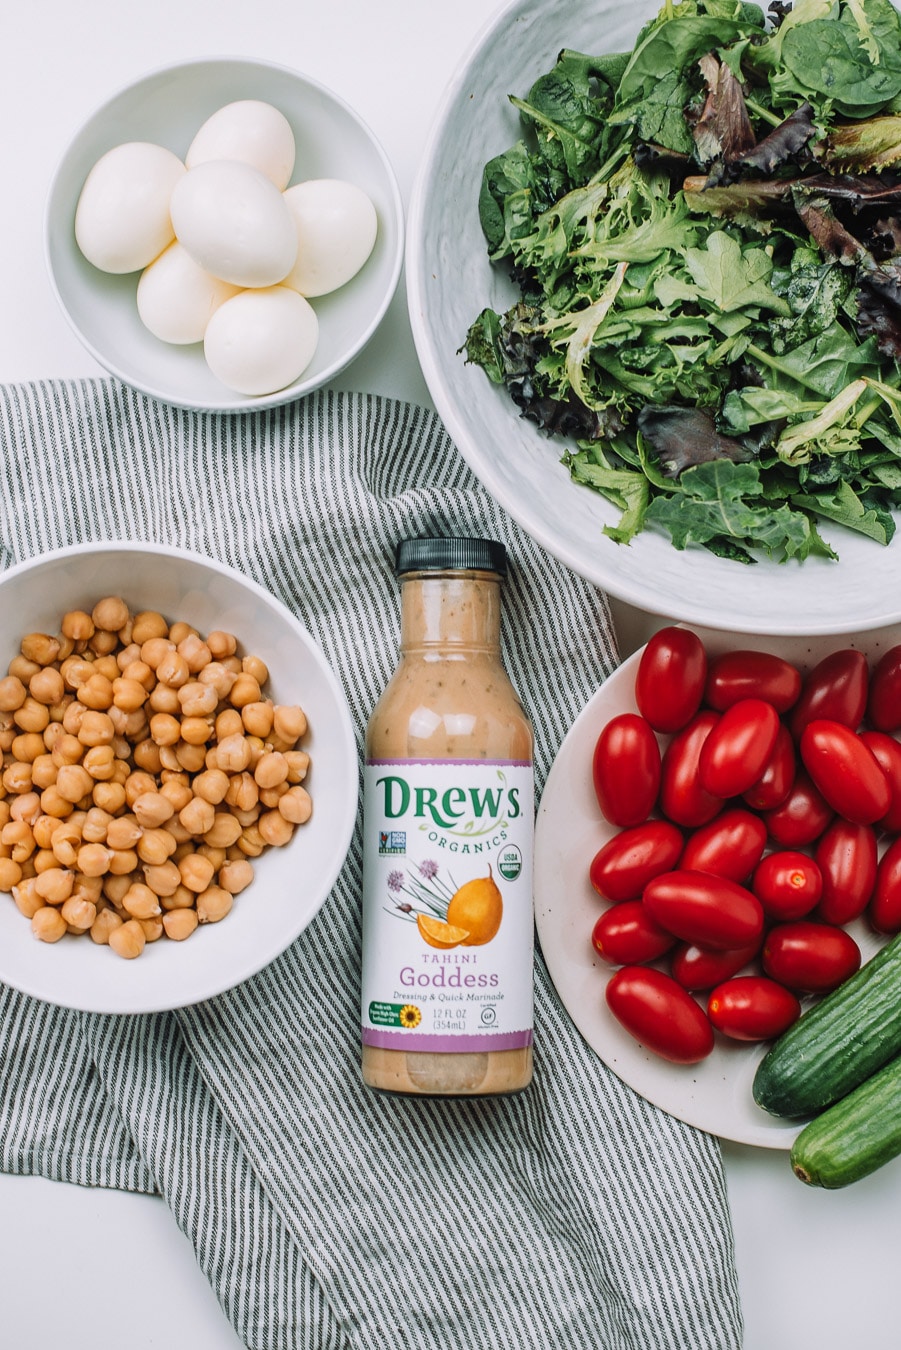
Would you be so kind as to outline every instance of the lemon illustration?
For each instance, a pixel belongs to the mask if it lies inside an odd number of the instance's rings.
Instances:
[[[427,944],[433,947],[445,949],[451,948],[465,942],[469,935],[467,930],[461,927],[457,927],[429,915],[420,913],[416,920],[419,933]]]
[[[501,893],[493,878],[490,863],[488,876],[473,879],[463,884],[456,892],[448,905],[447,920],[449,924],[467,930],[468,935],[463,941],[463,945],[482,945],[491,941],[498,931],[502,920],[503,906]]]

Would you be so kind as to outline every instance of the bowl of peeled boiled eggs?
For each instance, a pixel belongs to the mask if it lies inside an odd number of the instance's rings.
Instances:
[[[357,356],[375,332],[397,288],[403,257],[403,209],[396,178],[382,147],[358,115],[336,94],[297,71],[256,60],[221,58],[190,61],[153,72],[109,99],[74,136],[53,177],[45,213],[45,251],[51,283],[69,324],[100,365],[128,386],[177,406],[206,411],[239,411],[283,404],[310,392],[336,376]]]

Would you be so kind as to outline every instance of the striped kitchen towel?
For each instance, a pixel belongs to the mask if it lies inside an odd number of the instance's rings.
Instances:
[[[111,1017],[62,1011],[0,986],[0,1168],[70,1181],[160,1193],[187,1236],[237,1333],[254,1350],[647,1350],[731,1350],[741,1344],[741,1319],[724,1176],[717,1142],[651,1106],[620,1083],[574,1031],[538,955],[536,970],[536,1078],[519,1097],[478,1100],[413,1100],[372,1094],[360,1083],[358,1036],[361,846],[358,828],[340,878],[314,922],[273,965],[231,992],[195,1007],[158,1015]],[[479,486],[432,413],[384,398],[324,392],[279,410],[223,417],[171,409],[108,380],[44,382],[0,388],[0,565],[81,540],[144,539],[192,548],[238,568],[282,598],[316,637],[342,682],[361,742],[369,710],[395,664],[399,608],[391,564],[397,539],[414,533],[486,535],[505,541],[511,557],[504,635],[506,664],[535,724],[539,790],[568,725],[617,662],[606,599],[528,539]],[[360,641],[346,642],[348,611]]]

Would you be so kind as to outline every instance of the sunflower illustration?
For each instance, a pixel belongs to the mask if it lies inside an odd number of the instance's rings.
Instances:
[[[422,1015],[420,1009],[415,1005],[403,1005],[398,1015],[401,1026],[409,1029],[417,1027],[421,1023]]]

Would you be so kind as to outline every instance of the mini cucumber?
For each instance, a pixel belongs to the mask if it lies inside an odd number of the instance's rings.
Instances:
[[[901,1053],[901,934],[894,937],[851,977],[801,1016],[774,1044],[757,1068],[752,1088],[755,1101],[769,1113],[788,1118],[815,1115],[843,1097]]]
[[[901,1154],[901,1055],[813,1120],[799,1134],[791,1150],[790,1159],[795,1174],[807,1184],[830,1189],[841,1188],[863,1178]]]

